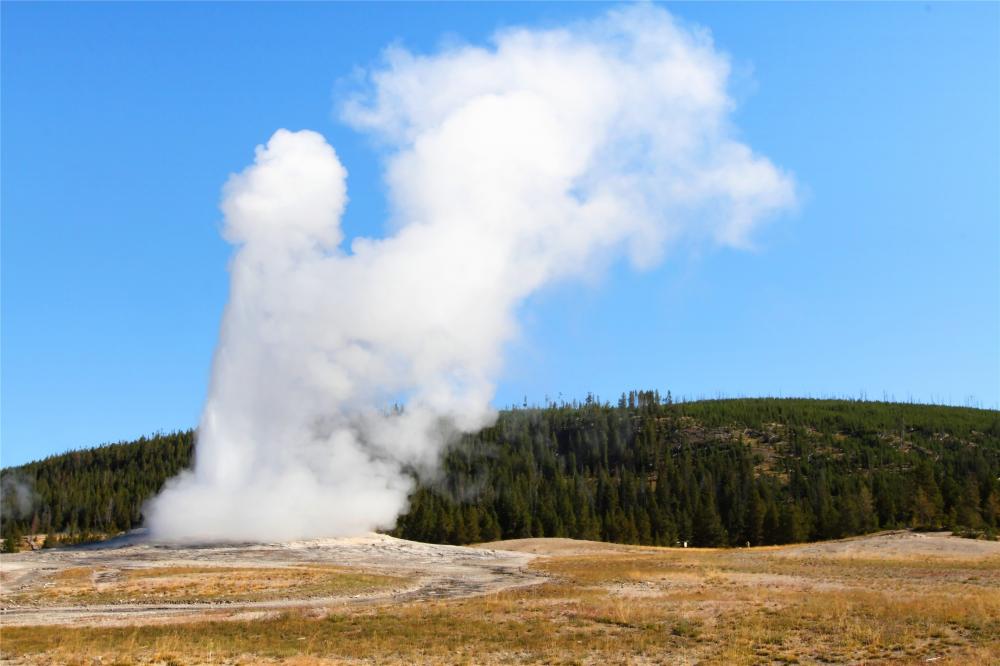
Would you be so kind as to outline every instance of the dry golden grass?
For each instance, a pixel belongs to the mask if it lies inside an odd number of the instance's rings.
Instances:
[[[323,597],[367,593],[401,584],[403,578],[363,573],[334,567],[311,565],[307,566],[265,568],[173,566],[115,570],[86,567],[76,567],[56,572],[48,583],[25,592],[8,595],[7,600],[20,604],[48,605],[69,604],[237,602],[257,601],[267,599]]]
[[[104,664],[197,663],[285,663],[298,665],[352,662],[375,663],[697,663],[720,664],[865,663],[997,664],[1000,646],[1000,561],[930,561],[917,559],[783,558],[775,550],[664,550],[637,549],[600,554],[540,558],[534,565],[551,576],[551,583],[477,598],[331,610],[323,617],[296,611],[257,621],[213,621],[125,628],[72,628],[11,627],[3,630],[3,656],[29,663],[91,664],[99,656]]]

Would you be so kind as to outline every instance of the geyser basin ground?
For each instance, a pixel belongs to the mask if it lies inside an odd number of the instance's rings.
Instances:
[[[452,597],[498,591],[545,580],[523,568],[534,557],[529,554],[411,542],[375,533],[358,537],[308,540],[270,544],[213,544],[161,545],[132,537],[88,547],[56,549],[3,557],[2,623],[6,626],[18,624],[130,624],[169,619],[176,621],[210,615],[212,619],[224,619],[239,611],[273,611],[301,608],[339,607],[348,604],[397,603],[415,599]]]
[[[893,532],[832,542],[747,549],[660,549],[558,539],[527,539],[490,543],[478,548],[427,545],[379,535],[277,544],[167,547],[141,543],[3,555],[3,661],[17,664],[114,663],[147,664],[534,663],[880,663],[991,664],[1000,650],[1000,543],[962,539],[945,534]]]

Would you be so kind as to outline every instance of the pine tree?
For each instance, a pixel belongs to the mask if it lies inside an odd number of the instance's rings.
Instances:
[[[778,543],[800,543],[806,541],[809,533],[802,511],[798,504],[794,502],[789,502],[782,506],[780,512],[779,532]]]
[[[17,523],[14,523],[7,531],[4,537],[3,548],[2,552],[9,553],[15,553],[21,550],[23,538],[23,532]]]
[[[707,478],[703,485],[703,494],[697,507],[693,524],[693,530],[692,539],[693,545],[701,547],[717,547],[725,545],[727,540],[726,532],[716,506],[715,494],[710,485],[710,481]]]

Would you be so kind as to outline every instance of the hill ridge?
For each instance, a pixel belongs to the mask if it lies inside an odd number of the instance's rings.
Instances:
[[[503,410],[495,425],[459,439],[444,455],[440,478],[419,480],[408,510],[394,526],[382,526],[403,538],[444,543],[467,543],[499,539],[551,536],[658,545],[733,545],[781,543],[842,537],[896,527],[949,528],[990,535],[1000,527],[1000,411],[966,407],[821,399],[742,398],[676,403],[654,391],[633,391],[621,396],[616,407],[589,397],[585,402]],[[4,507],[0,530],[4,537],[27,533],[65,533],[65,540],[82,540],[94,533],[113,534],[142,525],[142,505],[168,479],[190,464],[195,432],[179,431],[57,455],[1,471]]]

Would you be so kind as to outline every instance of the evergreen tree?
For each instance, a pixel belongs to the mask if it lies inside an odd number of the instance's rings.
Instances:
[[[23,534],[21,529],[18,524],[14,523],[8,530],[4,536],[4,539],[2,552],[9,553],[14,553],[19,552],[22,546]]]
[[[809,533],[809,531],[806,520],[800,507],[796,502],[789,502],[782,505],[780,512],[778,535],[778,543],[788,544],[789,543],[800,543],[806,541]]]
[[[693,545],[700,547],[717,547],[726,545],[727,535],[718,511],[716,499],[711,477],[707,477],[703,480],[700,498],[695,510],[692,538]]]

